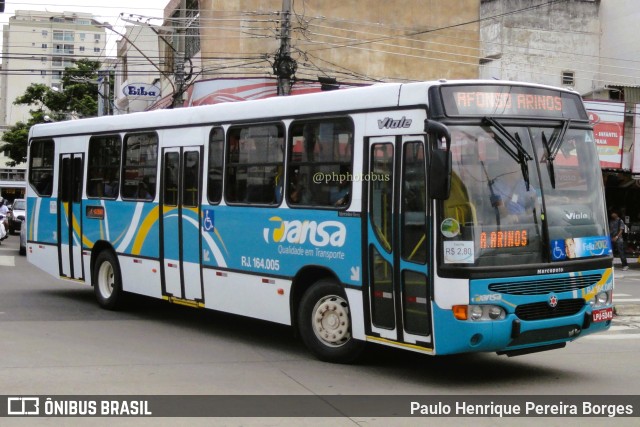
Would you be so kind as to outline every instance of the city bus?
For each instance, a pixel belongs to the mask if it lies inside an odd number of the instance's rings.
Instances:
[[[354,361],[368,342],[434,355],[487,351],[509,356],[560,348],[577,338],[609,329],[612,318],[613,264],[601,175],[593,134],[580,96],[573,91],[535,84],[477,80],[391,83],[319,93],[86,119],[36,125],[30,130],[28,158],[28,261],[59,279],[92,285],[99,307],[117,310],[129,294],[138,294],[179,304],[290,325],[313,354],[321,360],[342,363]]]

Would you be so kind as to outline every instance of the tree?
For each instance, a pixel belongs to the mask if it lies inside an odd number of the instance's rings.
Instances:
[[[86,59],[80,59],[71,67],[65,67],[62,78],[62,91],[57,91],[44,84],[31,84],[22,95],[16,98],[13,104],[34,106],[36,108],[30,110],[30,118],[25,122],[18,122],[14,125],[9,127],[2,137],[2,143],[0,149],[6,152],[11,160],[6,164],[10,167],[26,161],[28,137],[29,130],[33,125],[50,121],[63,121],[71,118],[96,116],[98,109],[98,89],[97,80],[100,63]]]
[[[2,139],[4,143],[0,148],[0,149],[5,151],[5,153],[11,160],[7,161],[6,165],[13,167],[20,163],[26,162],[27,147],[28,135],[31,125],[23,122],[19,122],[12,126],[3,134]]]
[[[98,75],[98,71],[101,65],[100,62],[94,61],[87,59],[82,59],[76,62],[75,67],[66,67],[62,79],[64,101],[66,104],[66,111],[69,113],[74,113],[81,117],[92,117],[97,115],[98,109],[98,93],[99,93],[97,81]]]

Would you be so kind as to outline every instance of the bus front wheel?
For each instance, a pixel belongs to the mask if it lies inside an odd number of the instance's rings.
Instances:
[[[364,341],[357,340],[352,337],[350,312],[349,305],[343,290],[340,286],[331,280],[323,279],[311,286],[303,295],[298,312],[298,326],[301,337],[305,344],[320,360],[337,363],[351,363],[360,355],[364,347]]]
[[[122,300],[122,284],[120,271],[118,261],[114,254],[109,251],[102,251],[98,256],[94,265],[93,276],[92,280],[95,294],[98,304],[104,309],[114,310],[120,307]]]

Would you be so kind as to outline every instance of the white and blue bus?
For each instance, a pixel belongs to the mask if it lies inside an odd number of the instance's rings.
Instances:
[[[353,361],[367,341],[434,355],[490,351],[509,356],[559,348],[580,337],[609,329],[612,317],[613,272],[602,180],[592,130],[579,94],[549,86],[497,81],[442,81],[381,85],[322,93],[35,125],[29,135],[28,176],[28,260],[54,277],[93,285],[99,306],[115,310],[129,293],[291,325],[311,351],[322,360],[341,362]]]

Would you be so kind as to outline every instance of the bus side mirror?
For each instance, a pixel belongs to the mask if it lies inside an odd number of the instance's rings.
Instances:
[[[451,140],[451,136],[447,127],[441,123],[427,119],[425,122],[425,130],[433,141],[429,169],[429,191],[432,198],[440,200],[444,200],[448,199],[450,194],[452,161],[450,149]]]

